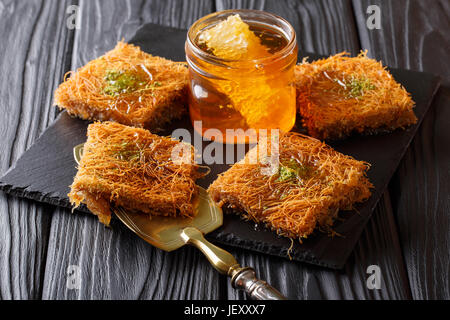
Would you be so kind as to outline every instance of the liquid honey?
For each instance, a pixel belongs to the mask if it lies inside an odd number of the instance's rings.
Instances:
[[[297,48],[296,44],[286,52],[289,41],[283,33],[267,25],[249,24],[252,32],[259,38],[262,45],[267,48],[267,53],[259,59],[255,60],[225,61],[219,63],[206,59],[190,58],[190,53],[187,48],[187,57],[190,62],[190,78],[189,109],[192,122],[202,121],[201,135],[207,139],[228,143],[250,143],[255,142],[261,129],[279,129],[286,132],[291,130],[295,123],[296,113],[296,95],[293,83],[294,75],[294,67],[297,61]],[[214,55],[205,45],[199,44],[197,36],[194,41],[199,48],[209,54]]]

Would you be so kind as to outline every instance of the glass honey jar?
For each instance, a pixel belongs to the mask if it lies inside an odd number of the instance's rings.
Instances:
[[[226,143],[255,143],[262,128],[266,132],[271,129],[278,129],[286,132],[291,130],[296,121],[296,95],[294,83],[294,68],[297,62],[297,44],[295,31],[287,21],[280,17],[267,12],[255,10],[227,10],[211,14],[196,21],[189,30],[185,47],[187,61],[189,68],[189,113],[195,129],[206,139]],[[249,44],[244,54],[237,54],[242,37],[241,29],[255,40],[252,48]],[[222,46],[222,51],[209,47],[206,41]],[[218,28],[222,29],[218,35],[213,33]]]

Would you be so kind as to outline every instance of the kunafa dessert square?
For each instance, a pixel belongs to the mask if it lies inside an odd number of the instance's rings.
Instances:
[[[297,91],[297,105],[303,124],[308,129],[308,134],[319,139],[334,140],[344,138],[353,133],[362,133],[369,134],[403,128],[416,123],[417,119],[413,111],[415,104],[410,95],[401,84],[397,83],[388,70],[378,61],[368,58],[365,52],[361,52],[357,57],[351,57],[344,52],[336,55],[309,63],[305,60],[295,67],[295,79]]]
[[[366,176],[369,164],[365,162],[356,160],[349,156],[343,155],[317,139],[291,132],[283,134],[279,137],[278,148],[279,157],[277,170],[267,170],[269,164],[263,159],[272,156],[268,147],[268,154],[262,157],[256,147],[250,150],[244,158],[218,177],[211,185],[208,190],[213,199],[221,206],[230,207],[241,213],[244,218],[255,222],[264,224],[281,235],[291,238],[306,238],[316,229],[330,231],[339,211],[352,209],[355,203],[362,202],[370,197],[372,185]]]
[[[69,194],[70,202],[77,207],[84,202],[92,213],[96,214],[101,222],[108,225],[111,218],[111,205],[119,206],[129,210],[138,211],[145,214],[175,217],[194,217],[195,213],[193,202],[197,194],[195,180],[203,175],[194,161],[194,150],[192,146],[170,138],[158,136],[144,129],[125,126],[114,122],[97,122],[89,125],[87,141],[84,146],[83,154]],[[183,144],[182,148],[178,147]]]
[[[145,53],[139,47],[119,41],[115,48],[104,55],[90,62],[76,71],[67,73],[65,80],[56,90],[54,102],[59,107],[67,110],[71,115],[90,120],[113,121],[127,125],[152,129],[158,129],[175,118],[179,118],[186,113],[186,94],[188,79],[188,70],[184,63],[179,63]]]

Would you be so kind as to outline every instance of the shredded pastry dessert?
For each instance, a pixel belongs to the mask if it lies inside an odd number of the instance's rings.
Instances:
[[[79,166],[68,196],[72,204],[77,208],[81,203],[85,203],[92,213],[96,214],[101,222],[108,225],[111,218],[110,205],[118,206],[151,215],[193,217],[195,213],[193,202],[197,194],[195,180],[205,174],[199,173],[199,168],[194,162],[194,150],[192,146],[170,138],[158,136],[144,129],[125,126],[114,122],[97,122],[89,125],[88,130],[88,137]]]
[[[417,122],[413,109],[415,104],[410,95],[401,84],[397,83],[388,70],[379,62],[366,56],[366,52],[362,52],[356,57],[351,57],[344,52],[325,59],[318,60],[310,63],[305,58],[302,63],[296,66],[295,71],[297,94],[297,105],[303,124],[308,129],[308,134],[319,139],[332,140],[344,138],[354,132],[368,134],[383,131],[391,131],[398,128],[404,128]]]
[[[307,238],[316,228],[330,231],[339,210],[347,210],[352,209],[354,204],[368,199],[371,194],[372,185],[366,176],[366,171],[371,167],[368,163],[356,160],[349,156],[343,155],[324,143],[316,139],[296,133],[283,133],[279,138],[279,162],[277,168],[269,174],[267,158],[271,156],[270,150],[266,155],[258,150],[258,146],[250,150],[244,158],[218,177],[211,185],[208,190],[213,199],[221,206],[228,206],[240,212],[244,218],[264,224],[281,235],[292,238]],[[269,141],[268,145],[274,142]]]
[[[70,114],[84,119],[105,121],[109,120],[128,125],[156,130],[173,119],[178,118],[186,113],[188,73],[185,63],[179,63],[145,53],[139,47],[119,41],[115,48],[104,55],[90,62],[75,72],[70,72],[65,76],[65,80],[58,88],[55,93],[55,104],[61,108],[67,110]]]

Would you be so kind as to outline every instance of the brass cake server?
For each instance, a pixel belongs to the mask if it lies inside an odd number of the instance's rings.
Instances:
[[[156,247],[169,252],[179,248],[187,244],[193,245],[202,251],[214,268],[221,273],[230,277],[233,288],[243,290],[252,298],[258,300],[285,300],[286,298],[277,290],[264,281],[257,278],[254,269],[247,267],[241,267],[233,256],[226,251],[216,246],[205,239],[204,235],[216,229],[222,225],[223,221],[223,215],[222,211],[209,196],[205,189],[198,186],[198,196],[195,204],[196,216],[193,218],[177,218],[158,216],[149,217],[148,215],[130,212],[120,207],[112,207],[112,210],[119,219],[130,229],[140,237],[152,245]],[[74,147],[73,151],[75,160],[79,164],[83,150],[83,144]]]

